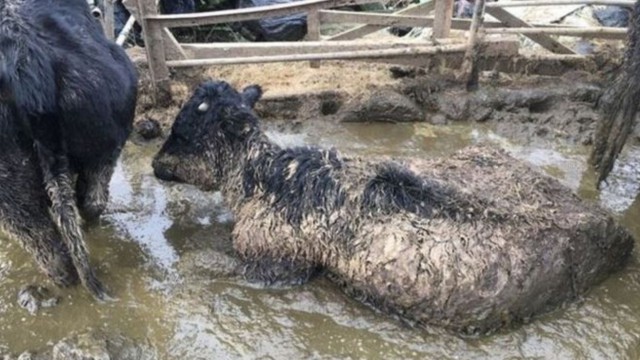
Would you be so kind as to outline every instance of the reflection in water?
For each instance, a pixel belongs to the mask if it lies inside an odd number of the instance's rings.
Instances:
[[[640,160],[640,149],[635,148],[625,152],[621,155],[619,161],[617,161],[611,174],[602,188],[600,199],[607,207],[615,211],[620,212],[626,210],[631,206],[640,190],[640,167],[638,163]]]
[[[251,286],[229,274],[234,265],[228,228],[233,216],[224,208],[220,193],[202,193],[190,186],[161,183],[152,176],[150,160],[158,144],[141,146],[129,144],[119,164],[111,186],[112,196],[109,208],[99,225],[88,230],[88,239],[93,263],[98,265],[99,275],[119,300],[109,304],[96,304],[81,287],[70,289],[53,289],[64,298],[59,306],[31,317],[16,305],[15,297],[21,285],[45,282],[28,256],[13,243],[4,241],[0,253],[0,353],[42,349],[72,332],[97,327],[123,332],[134,338],[148,338],[166,359],[265,358],[470,359],[500,358],[637,359],[640,340],[640,264],[635,257],[630,266],[595,289],[581,302],[556,311],[518,329],[487,337],[464,339],[444,333],[438,329],[412,330],[348,298],[325,280],[320,279],[308,285],[286,289],[263,289]],[[601,195],[591,190],[585,164],[585,149],[556,149],[549,146],[516,146],[493,134],[490,129],[461,126],[436,127],[423,124],[323,124],[318,122],[292,133],[270,129],[269,136],[284,146],[316,144],[359,155],[445,156],[471,143],[488,142],[500,145],[514,155],[551,174],[587,198],[596,199],[619,214],[622,220],[635,234],[640,235],[640,201],[635,195],[640,179],[638,174],[640,154],[635,149],[625,154]]]
[[[117,226],[120,234],[131,239],[143,247],[145,254],[151,257],[152,263],[165,269],[171,268],[178,260],[176,252],[170,244],[165,241],[163,233],[172,225],[172,221],[164,213],[167,206],[166,192],[162,187],[158,186],[156,181],[148,176],[141,178],[135,197],[131,185],[127,178],[120,162],[114,175],[111,185],[112,198],[111,206],[115,211],[105,216],[110,221]]]

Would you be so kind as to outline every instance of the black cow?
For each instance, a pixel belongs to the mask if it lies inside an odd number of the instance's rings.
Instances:
[[[263,93],[258,85],[238,91],[225,81],[207,81],[198,87],[177,116],[170,135],[153,161],[154,174],[164,180],[191,183],[205,190],[220,190],[234,215],[233,245],[244,264],[238,269],[249,280],[269,284],[299,284],[309,280],[321,269],[353,296],[420,326],[433,324],[467,334],[485,333],[520,323],[579,296],[629,259],[635,240],[603,210],[581,201],[566,187],[509,156],[505,151],[483,146],[470,147],[442,159],[390,159],[380,162],[372,158],[345,156],[334,150],[306,146],[287,148],[275,144],[266,135],[252,109]]]
[[[108,186],[117,159],[131,131],[137,97],[137,77],[136,70],[124,51],[106,38],[100,25],[92,16],[86,0],[0,0],[0,219],[3,229],[33,255],[41,269],[58,285],[72,285],[79,279],[98,299],[106,299],[106,292],[90,265],[80,225],[80,214],[86,219],[95,219],[103,212],[108,199]]]

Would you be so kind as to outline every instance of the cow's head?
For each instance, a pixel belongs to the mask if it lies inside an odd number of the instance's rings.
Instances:
[[[155,176],[163,180],[189,183],[206,190],[218,189],[225,169],[246,146],[249,139],[258,129],[258,121],[253,112],[253,107],[263,94],[259,85],[252,85],[239,92],[224,81],[207,81],[199,86],[180,111],[173,125],[170,136],[154,159],[153,164]]]

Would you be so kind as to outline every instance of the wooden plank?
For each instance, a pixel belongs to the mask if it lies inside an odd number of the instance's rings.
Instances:
[[[170,74],[167,66],[163,38],[163,28],[160,24],[151,22],[145,18],[149,15],[157,14],[157,7],[154,0],[138,0],[138,13],[142,18],[141,25],[143,29],[143,35],[145,43],[145,47],[151,78],[154,85],[155,94],[154,98],[157,104],[168,104],[171,100],[171,94],[169,86],[169,82]]]
[[[193,51],[195,60],[173,61],[166,62],[169,66],[174,67],[200,66],[257,63],[322,60],[371,59],[401,58],[406,59],[416,59],[419,63],[427,55],[439,56],[450,55],[456,59],[461,59],[466,48],[465,44],[451,42],[447,45],[409,44],[387,44],[386,49],[371,43],[347,42],[327,42],[319,41],[304,49],[301,45],[296,49],[289,43],[249,44],[244,48],[235,45],[236,51],[230,52],[228,57],[207,58],[208,55],[219,55],[211,44],[201,44],[197,47],[184,45],[185,51]],[[516,37],[506,40],[487,36],[483,42],[483,57],[505,57],[509,58],[517,56],[520,44]],[[289,53],[280,53],[281,48],[286,50],[285,46],[289,46]],[[256,45],[270,45],[268,46],[254,46]],[[339,48],[335,44],[340,44]]]
[[[453,8],[454,0],[436,0],[435,12],[435,16],[432,33],[432,36],[437,39],[449,37],[450,32],[453,14]]]
[[[125,42],[136,21],[135,17],[130,15],[127,21],[116,39],[116,44],[122,46]]]
[[[372,25],[362,25],[335,35],[326,40],[350,40],[362,37],[385,28],[384,26]],[[393,13],[395,15],[413,15],[426,14],[435,9],[435,0],[425,0],[423,3],[411,6]]]
[[[163,31],[163,42],[165,47],[166,59],[168,60],[172,60],[187,59],[188,57],[177,40],[168,28],[163,28],[162,33]]]
[[[320,10],[321,9],[344,6],[350,6],[375,2],[380,0],[305,0],[299,2],[247,8],[197,13],[170,15],[148,15],[145,19],[162,27],[185,27],[237,22],[273,17],[276,17],[308,12],[314,9]]]
[[[575,37],[610,39],[616,39],[623,40],[627,38],[627,28],[599,27],[571,28],[535,28],[525,27],[523,28],[507,28],[485,29],[484,32],[488,34],[538,34],[557,35]]]
[[[389,49],[400,49],[413,46],[425,46],[436,45],[429,42],[423,41],[405,41],[401,40],[390,42],[356,40],[354,41],[333,41],[329,42],[325,41],[287,42],[245,43],[220,43],[198,44],[181,44],[183,49],[197,59],[211,58],[230,57],[267,56],[308,53],[331,52],[340,52],[370,50]],[[448,42],[448,44],[463,44],[462,40]]]
[[[357,26],[351,29],[347,30],[326,38],[327,41],[333,41],[348,40],[357,39],[378,31],[382,30],[386,28],[386,26],[374,25],[360,25],[362,26]]]
[[[469,31],[468,46],[464,56],[460,71],[459,78],[466,80],[466,87],[467,91],[477,90],[479,78],[479,64],[481,49],[481,44],[480,44],[483,34],[479,31],[484,21],[485,0],[476,0],[474,6],[474,11],[472,19],[472,23]]]
[[[307,39],[310,41],[319,41],[321,38],[320,27],[321,21],[319,11],[318,9],[313,9],[308,12],[307,17]],[[320,68],[320,61],[310,61],[310,67],[315,68]]]
[[[338,23],[367,24],[381,29],[386,27],[393,26],[432,27],[434,20],[434,16],[400,15],[396,13],[389,14],[381,13],[359,12],[335,10],[320,10],[320,18],[322,23]],[[472,24],[472,19],[452,19],[451,29],[460,30],[468,30]],[[572,28],[582,28],[576,25],[566,25],[548,24],[532,23],[531,25],[537,28],[557,28],[561,29]],[[483,28],[504,28],[505,25],[499,21],[484,21]],[[327,39],[332,40],[336,39],[336,35]],[[350,38],[340,39],[341,40],[350,40]]]
[[[422,16],[399,15],[393,14],[356,12],[348,11],[322,10],[324,11],[320,11],[320,19],[322,23],[348,23],[361,24],[378,25],[386,27],[393,26],[426,27],[432,26],[433,22],[433,17],[429,18]]]
[[[565,54],[575,54],[575,52],[547,35],[541,34],[527,34],[526,36],[548,50],[554,53]],[[523,27],[531,28],[533,26],[518,18],[502,8],[491,8],[487,7],[486,9],[487,13],[501,21],[509,27],[518,27],[525,28]]]
[[[350,51],[327,53],[293,54],[285,55],[263,56],[254,56],[238,58],[196,59],[169,61],[166,64],[171,67],[184,67],[199,66],[222,65],[277,62],[289,62],[319,60],[342,60],[366,58],[380,58],[398,56],[405,56],[428,55],[451,53],[457,53],[462,54],[466,48],[466,45],[441,45],[439,46],[419,46],[400,49],[367,50],[359,51]]]
[[[114,31],[115,24],[114,9],[113,0],[104,0],[104,24],[103,22],[104,30],[106,35],[109,40],[114,40],[115,34],[115,29]]]
[[[500,1],[486,4],[487,8],[521,7],[549,6],[566,5],[612,5],[632,7],[636,2],[633,0],[542,0],[528,1]]]
[[[138,5],[137,0],[122,0],[123,5],[130,13],[133,16],[137,19],[138,9]]]
[[[339,52],[384,49],[400,49],[408,47],[431,46],[437,45],[427,40],[405,40],[399,39],[392,42],[360,39],[349,41],[329,41],[285,42],[270,42],[254,43],[250,42],[236,43],[203,43],[181,44],[182,49],[193,58],[198,59],[229,57],[268,56],[306,53]],[[506,55],[517,54],[520,43],[516,36],[499,36],[487,35],[483,42],[490,49],[495,48],[499,43]],[[465,44],[463,39],[450,38],[438,40],[438,45],[461,45]]]

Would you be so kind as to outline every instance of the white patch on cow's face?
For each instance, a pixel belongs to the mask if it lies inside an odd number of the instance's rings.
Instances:
[[[209,108],[209,104],[206,102],[202,102],[198,107],[198,111],[203,113],[207,111]]]

